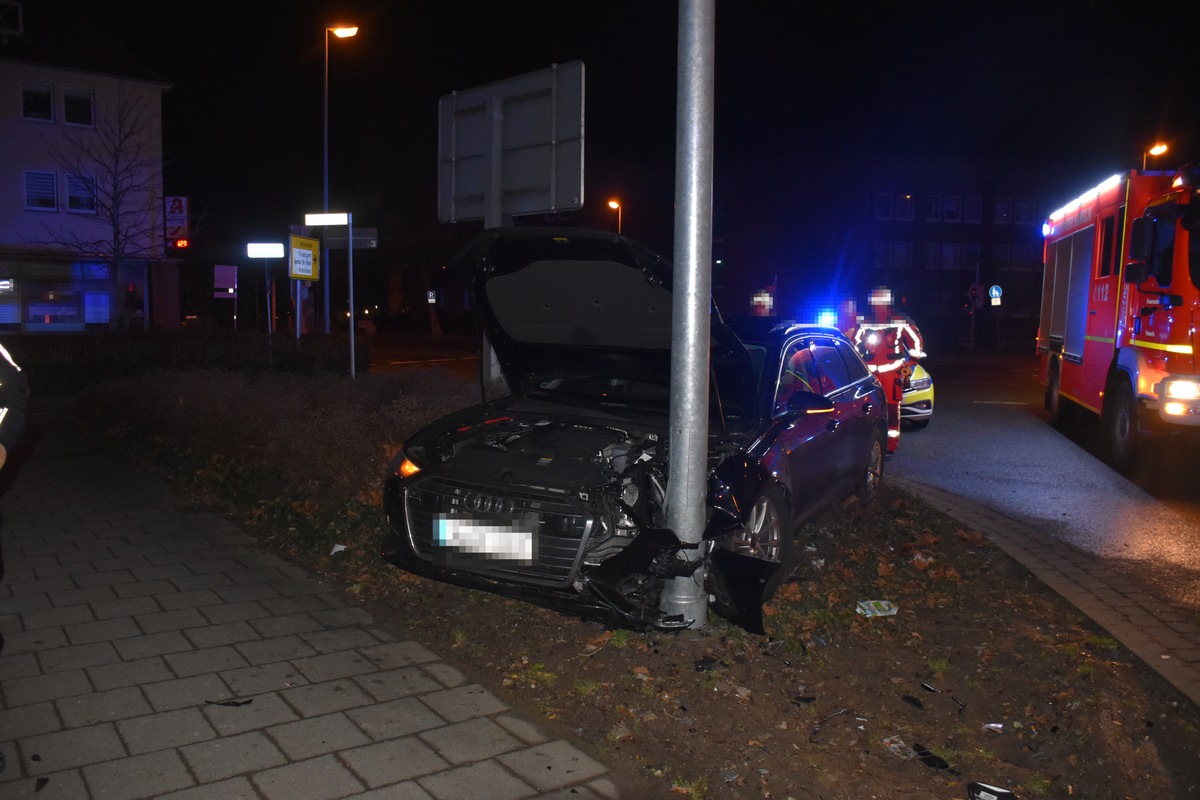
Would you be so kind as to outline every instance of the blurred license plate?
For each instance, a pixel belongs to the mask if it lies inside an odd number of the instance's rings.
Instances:
[[[528,565],[533,564],[535,557],[535,543],[536,515],[504,519],[490,519],[451,515],[440,515],[435,522],[434,544],[452,550],[460,554]]]

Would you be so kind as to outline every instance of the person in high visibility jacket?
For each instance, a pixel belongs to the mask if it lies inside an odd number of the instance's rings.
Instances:
[[[925,356],[921,337],[916,325],[907,320],[900,318],[882,322],[859,323],[854,332],[855,344],[871,372],[875,374],[883,386],[888,408],[888,438],[887,453],[892,454],[898,447],[900,432],[900,405],[914,364]]]

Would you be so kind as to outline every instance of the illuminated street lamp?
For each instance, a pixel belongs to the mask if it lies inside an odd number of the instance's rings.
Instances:
[[[346,226],[346,234],[348,246],[348,302],[350,361],[350,375],[353,379],[356,375],[355,342],[354,289],[353,254],[353,236],[352,215],[348,212],[305,214],[305,225],[313,227]],[[299,294],[297,294],[297,316],[299,319]],[[328,286],[328,274],[325,285]]]
[[[358,31],[357,26],[346,26],[336,25],[324,27],[325,58],[324,63],[323,118],[323,211],[328,213],[329,205],[328,103],[329,93],[329,36],[331,32],[339,39],[354,37]],[[329,306],[330,300],[329,280],[324,281],[324,334],[330,334]],[[323,247],[323,260],[328,271],[328,247]]]
[[[1168,151],[1168,147],[1167,144],[1160,142],[1155,144],[1148,150],[1144,152],[1142,170],[1145,171],[1147,163],[1147,156],[1158,156]]]
[[[612,209],[616,210],[618,215],[618,227],[617,231],[620,236],[622,229],[622,207],[620,201],[613,199],[608,202],[608,206]]]

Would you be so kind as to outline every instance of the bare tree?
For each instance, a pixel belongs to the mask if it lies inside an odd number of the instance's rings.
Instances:
[[[49,238],[44,243],[57,245],[85,255],[103,258],[119,268],[126,259],[149,259],[162,257],[161,132],[158,126],[159,116],[151,101],[156,95],[122,84],[118,91],[117,102],[107,110],[97,109],[93,128],[66,128],[55,132],[58,136],[48,141],[50,157],[79,191],[68,194],[68,203],[74,202],[83,206],[63,209],[83,213],[71,216],[71,224],[58,227],[42,225]]]

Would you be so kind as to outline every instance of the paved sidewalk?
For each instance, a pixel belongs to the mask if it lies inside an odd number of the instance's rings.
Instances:
[[[1111,569],[1101,557],[1082,552],[1026,525],[966,499],[935,487],[909,480],[888,478],[891,482],[916,494],[941,511],[982,533],[1049,587],[1074,605],[1200,707],[1200,625],[1192,614],[1176,609],[1129,584],[1123,576]]]
[[[571,743],[546,732],[431,651],[381,623],[302,570],[255,548],[255,540],[216,515],[189,510],[162,483],[85,447],[59,424],[63,416],[46,412],[30,420],[38,440],[29,459],[6,470],[0,505],[0,535],[5,571],[0,587],[0,756],[0,797],[196,800],[323,800],[327,798],[387,798],[393,800],[540,798],[613,799],[622,793],[607,767]]]

